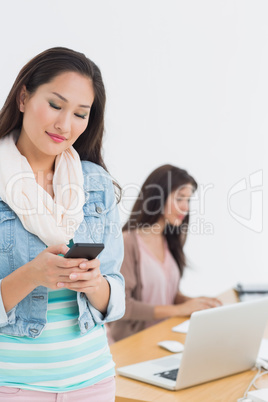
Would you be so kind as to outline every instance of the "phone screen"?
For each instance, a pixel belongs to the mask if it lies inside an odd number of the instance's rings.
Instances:
[[[74,244],[70,249],[64,256],[66,258],[85,258],[89,260],[95,259],[100,253],[104,248],[104,244],[102,243],[74,243]]]

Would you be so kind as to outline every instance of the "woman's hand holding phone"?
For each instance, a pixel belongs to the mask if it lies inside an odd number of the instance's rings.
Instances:
[[[72,281],[66,283],[62,281],[57,283],[57,287],[65,287],[71,290],[78,291],[76,292],[92,293],[97,290],[100,285],[103,278],[100,271],[100,262],[98,259],[94,258],[103,250],[104,246],[102,243],[98,244],[90,243],[75,243],[69,251],[65,254],[64,258],[70,260],[77,259],[74,257],[78,256],[83,257],[88,259],[81,262],[78,267],[81,270],[77,270],[69,275],[69,279]]]
[[[29,279],[33,283],[35,287],[40,286],[44,286],[54,290],[58,288],[57,283],[60,282],[72,282],[69,278],[70,274],[77,271],[81,271],[79,265],[86,261],[85,258],[70,259],[66,259],[58,254],[65,254],[69,249],[65,244],[56,245],[48,247],[40,253],[31,261],[27,264],[28,268]]]
[[[78,292],[91,293],[97,290],[96,287],[99,288],[102,278],[100,270],[100,262],[97,258],[92,260],[85,260],[80,263],[76,269],[71,272],[69,276],[68,281],[61,281],[57,283],[57,287],[62,288],[64,287]],[[73,260],[77,260],[75,259],[71,258],[66,261]]]
[[[76,271],[70,274],[69,279],[73,282],[60,282],[56,285],[59,287],[65,287],[71,290],[84,293],[92,306],[93,306],[103,314],[107,313],[106,312],[110,297],[110,286],[107,280],[102,275],[100,269],[100,261],[95,258],[104,248],[104,244],[82,244],[78,243],[73,245],[69,252],[65,256],[66,259],[71,260],[70,255],[87,257],[90,259],[79,264],[79,269],[82,271]]]
[[[72,290],[84,292],[92,292],[101,280],[100,263],[98,259],[87,260],[81,254],[81,258],[65,258],[57,254],[65,254],[71,251],[66,245],[60,244],[62,245],[50,246],[43,251],[34,259],[28,263],[31,269],[31,278],[36,286],[44,286],[53,289],[61,288],[65,287]],[[95,252],[96,256],[101,251],[99,247],[95,247]],[[77,253],[77,246],[77,244],[74,248]],[[92,245],[91,247],[91,256],[92,254]],[[83,249],[85,251],[84,246]]]

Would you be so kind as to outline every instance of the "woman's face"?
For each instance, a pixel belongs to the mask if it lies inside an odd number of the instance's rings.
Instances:
[[[186,216],[189,212],[189,202],[191,197],[193,193],[193,188],[191,184],[187,184],[180,187],[176,190],[169,194],[165,205],[164,212],[164,217],[165,221],[174,226],[180,226]]]
[[[24,87],[21,92],[20,97],[20,111],[23,112],[23,120],[21,132],[17,146],[25,151],[52,156],[55,156],[71,146],[84,131],[87,127],[91,108],[94,98],[94,94],[92,82],[89,78],[74,72],[64,72],[57,76],[51,81],[38,87],[34,94],[30,95]]]

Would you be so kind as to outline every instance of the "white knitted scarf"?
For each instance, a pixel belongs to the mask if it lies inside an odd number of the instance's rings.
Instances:
[[[81,163],[79,156],[73,147],[69,148],[56,157],[55,166],[55,171],[53,177],[53,185],[54,199],[37,183],[35,176],[30,165],[25,157],[21,155],[16,146],[16,141],[19,134],[16,130],[0,139],[0,196],[18,216],[25,229],[39,237],[47,246],[59,244],[63,243],[68,244],[69,240],[73,238],[75,232],[83,219],[83,207],[85,200],[83,188],[83,175]]]

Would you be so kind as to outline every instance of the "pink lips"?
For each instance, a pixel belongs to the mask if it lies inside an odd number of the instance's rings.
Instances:
[[[60,143],[64,141],[65,139],[66,141],[66,138],[62,136],[55,134],[46,132],[47,135],[54,141],[58,143]]]

